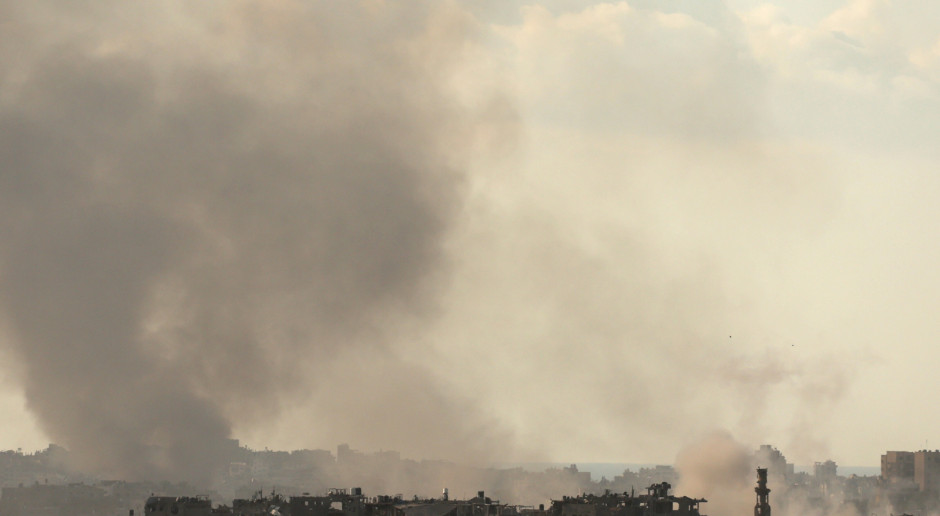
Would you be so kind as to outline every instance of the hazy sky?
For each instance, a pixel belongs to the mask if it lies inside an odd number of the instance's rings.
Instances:
[[[2,340],[0,448],[42,449],[50,440],[72,447],[93,446],[87,461],[105,470],[154,445],[174,449],[151,464],[167,468],[199,446],[188,433],[236,437],[254,447],[396,449],[411,457],[670,463],[682,447],[719,428],[746,444],[773,443],[799,464],[831,458],[844,465],[876,465],[884,450],[940,447],[940,416],[933,401],[940,355],[940,240],[940,4],[924,1],[637,1],[333,2],[282,0],[267,2],[36,2],[31,6],[0,0],[0,327]]]

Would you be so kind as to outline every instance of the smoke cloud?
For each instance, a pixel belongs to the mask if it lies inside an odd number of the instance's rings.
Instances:
[[[909,378],[907,389],[930,391],[936,327],[936,161],[938,53],[931,6],[848,0],[840,6],[752,8],[751,2],[468,2],[322,1],[16,2],[1,0],[0,89],[0,322],[8,373],[47,436],[82,455],[82,465],[138,476],[160,476],[213,463],[216,443],[231,435],[260,448],[331,447],[342,441],[363,449],[395,449],[409,457],[519,461],[663,462],[713,428],[727,428],[745,442],[780,444],[801,465],[830,457],[842,464],[873,464],[884,445],[911,450],[923,441],[923,427],[892,424],[914,413],[936,418],[927,399],[912,400],[893,378]]]
[[[134,478],[205,478],[215,467],[235,423],[256,428],[314,387],[326,398],[338,397],[375,420],[411,419],[404,430],[388,429],[393,444],[422,427],[433,451],[443,452],[444,436],[470,436],[455,424],[431,377],[419,366],[408,366],[385,346],[396,327],[434,312],[435,272],[446,267],[439,244],[459,204],[463,168],[477,121],[449,90],[450,69],[473,39],[473,19],[448,3],[284,2],[112,3],[90,11],[48,1],[31,7],[3,1],[0,6],[22,31],[23,41],[5,31],[0,70],[0,272],[2,303],[21,370],[28,405],[49,437],[72,449],[81,467]],[[416,405],[397,414],[390,405],[410,397]],[[328,429],[336,418],[324,415],[316,425]],[[379,391],[381,405],[367,401]]]
[[[707,513],[716,515],[747,514],[753,507],[753,498],[754,456],[752,450],[734,439],[730,432],[716,431],[705,436],[682,449],[676,457],[675,466],[680,479],[679,483],[675,490],[680,495],[707,499]]]
[[[453,236],[458,255],[454,291],[436,331],[445,371],[472,368],[491,380],[480,385],[477,375],[456,376],[458,388],[487,400],[537,448],[553,450],[555,461],[607,461],[616,456],[649,463],[667,461],[679,443],[693,441],[716,426],[730,428],[751,441],[787,444],[818,432],[808,420],[823,420],[853,379],[851,369],[831,354],[811,350],[821,341],[820,323],[792,304],[785,276],[797,284],[805,280],[781,258],[812,248],[839,209],[839,179],[827,169],[829,157],[779,136],[767,105],[772,75],[749,53],[745,36],[734,15],[716,2],[676,10],[641,2],[604,2],[563,10],[533,4],[520,9],[520,22],[500,28],[499,36],[516,51],[508,56],[527,125],[526,162],[475,175],[479,194],[470,198]],[[823,442],[801,448],[800,461],[826,451]],[[795,415],[805,410],[807,424],[796,430]],[[479,342],[487,342],[488,356],[479,356]]]

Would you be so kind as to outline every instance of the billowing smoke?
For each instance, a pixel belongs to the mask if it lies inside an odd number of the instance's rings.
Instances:
[[[773,514],[779,516],[859,516],[859,507],[849,496],[850,489],[833,479],[832,483],[813,475],[788,473],[785,458],[773,456],[777,449],[762,447],[755,452],[753,446],[745,445],[726,431],[714,431],[683,448],[677,455],[675,465],[679,478],[676,494],[707,499],[702,511],[711,515],[744,515],[753,513],[755,503],[756,467],[767,468],[770,506]],[[882,506],[884,499],[867,506],[872,514],[887,514],[894,511]]]
[[[718,515],[748,514],[753,508],[753,494],[754,460],[751,450],[736,440],[730,433],[723,431],[714,431],[682,449],[677,456],[675,465],[680,481],[675,491],[680,495],[707,499],[707,513]]]
[[[444,266],[439,243],[459,202],[463,163],[473,139],[474,120],[449,91],[451,65],[473,38],[473,20],[452,5],[438,2],[210,2],[108,3],[92,10],[47,1],[28,6],[0,2],[5,21],[0,54],[0,291],[29,406],[50,438],[72,449],[81,467],[128,477],[205,478],[215,468],[234,423],[257,429],[313,386],[326,398],[358,399],[369,432],[388,430],[392,444],[421,427],[432,450],[464,437],[467,451],[492,433],[459,428],[446,415],[451,408],[422,367],[404,364],[384,344],[394,330],[434,310],[435,273]],[[395,429],[395,409],[368,401],[374,392],[383,401],[419,398],[420,405],[400,409],[407,428]],[[338,363],[355,364],[363,384],[336,373]],[[334,419],[325,412],[316,424],[327,429]],[[408,382],[388,381],[403,374]]]
[[[705,430],[723,426],[750,443],[778,443],[804,464],[830,456],[850,465],[878,460],[871,439],[851,428],[864,410],[841,401],[866,398],[882,414],[872,432],[890,436],[911,406],[903,394],[880,388],[893,377],[932,378],[921,344],[934,326],[931,222],[937,221],[934,165],[937,61],[935,30],[910,31],[899,21],[931,19],[908,8],[853,1],[811,27],[789,21],[783,8],[737,12],[726,2],[486,2],[308,1],[0,2],[0,121],[0,329],[29,404],[46,434],[103,471],[159,476],[213,462],[215,444],[232,435],[256,447],[330,447],[339,442],[416,457],[522,460],[507,453],[520,443],[546,453],[536,460],[663,462]],[[505,160],[477,160],[493,144],[518,151]]]

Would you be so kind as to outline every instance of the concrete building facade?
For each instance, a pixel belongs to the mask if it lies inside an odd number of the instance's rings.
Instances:
[[[913,483],[915,474],[915,465],[914,452],[900,451],[888,451],[881,456],[881,477],[888,485],[897,485],[909,483]]]
[[[940,450],[921,450],[914,453],[914,480],[921,492],[929,492],[940,493]]]

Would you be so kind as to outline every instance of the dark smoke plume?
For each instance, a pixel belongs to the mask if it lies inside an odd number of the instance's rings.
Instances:
[[[433,312],[435,271],[441,270],[440,240],[452,218],[474,120],[447,91],[451,64],[472,36],[474,22],[452,5],[435,2],[216,2],[104,3],[95,7],[49,2],[26,6],[0,1],[6,23],[0,41],[0,291],[21,366],[27,402],[50,437],[72,449],[81,467],[128,477],[204,479],[215,468],[234,423],[269,419],[313,385],[321,392],[342,391],[347,386],[317,382],[327,365],[360,350],[370,353],[382,374],[393,374],[398,359],[382,347],[392,323]],[[407,388],[429,400],[406,413],[416,421],[398,434],[413,434],[422,417],[428,440],[443,448],[446,435],[469,439],[460,429],[448,426],[446,407],[429,376],[409,366]],[[389,396],[389,383],[372,377],[376,383],[356,388],[365,400],[376,389]],[[445,417],[422,412],[439,408]]]

